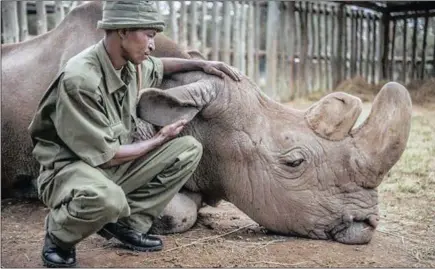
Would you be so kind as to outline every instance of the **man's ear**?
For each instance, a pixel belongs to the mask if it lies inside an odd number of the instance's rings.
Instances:
[[[120,38],[122,40],[126,38],[126,31],[128,30],[124,29],[120,29],[116,30],[118,34],[118,35]]]
[[[142,89],[139,93],[137,108],[137,113],[138,117],[152,124],[159,126],[164,126],[175,122],[176,121],[183,119],[190,121],[207,105],[216,98],[216,92],[212,84],[208,81],[199,81],[194,83],[189,84],[164,90],[154,88]]]

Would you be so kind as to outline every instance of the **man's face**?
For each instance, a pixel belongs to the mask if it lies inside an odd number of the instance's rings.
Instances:
[[[147,59],[151,52],[155,49],[154,39],[157,31],[150,29],[131,29],[123,32],[123,38],[121,39],[121,43],[123,56],[126,60],[130,61],[136,65],[142,62]]]

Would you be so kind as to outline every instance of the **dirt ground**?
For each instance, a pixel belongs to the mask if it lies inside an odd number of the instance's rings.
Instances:
[[[79,244],[77,257],[80,267],[435,267],[435,110],[416,107],[413,118],[411,134],[407,149],[399,162],[391,171],[379,188],[381,221],[371,242],[366,245],[346,245],[330,241],[323,241],[281,236],[270,234],[229,203],[223,202],[217,208],[207,207],[201,210],[198,223],[188,232],[181,234],[162,236],[165,246],[163,251],[154,253],[139,253],[124,249],[114,241],[107,241],[96,235],[91,236]],[[42,267],[40,256],[44,234],[43,223],[47,210],[42,204],[10,200],[3,200],[1,216],[1,267]],[[365,105],[364,113],[367,114],[369,106]]]

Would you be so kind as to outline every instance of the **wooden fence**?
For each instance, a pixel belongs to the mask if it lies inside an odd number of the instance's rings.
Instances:
[[[269,96],[280,101],[286,101],[318,91],[325,93],[331,91],[342,81],[359,75],[372,83],[377,83],[384,79],[404,82],[428,76],[435,76],[435,65],[433,58],[435,54],[435,23],[434,14],[428,12],[415,14],[405,13],[385,15],[376,11],[359,8],[335,2],[279,1],[158,1],[157,5],[168,26],[164,32],[186,49],[198,50],[209,59],[223,61],[231,64],[256,81]],[[3,30],[13,32],[4,36],[16,36],[12,39],[3,38],[5,42],[17,42],[25,39],[26,26],[25,17],[25,1],[17,2],[3,2],[2,10],[3,20]],[[37,25],[37,35],[47,30],[43,1],[36,1]],[[69,10],[63,2],[53,2],[56,25]],[[17,27],[7,23],[15,20]],[[3,12],[4,8],[8,9],[9,13]],[[428,32],[429,24],[433,32]],[[429,36],[434,40],[428,43]],[[401,42],[401,49],[396,45]]]

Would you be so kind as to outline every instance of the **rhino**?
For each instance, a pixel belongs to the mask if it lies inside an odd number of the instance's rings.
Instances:
[[[360,98],[341,92],[331,93],[304,110],[294,109],[274,101],[266,95],[245,75],[239,83],[228,78],[223,79],[200,72],[187,72],[165,77],[161,88],[141,89],[138,104],[138,116],[143,120],[140,125],[140,135],[144,138],[151,136],[161,126],[182,118],[188,119],[189,123],[180,135],[192,135],[202,143],[204,154],[196,171],[155,222],[152,229],[157,233],[183,232],[191,228],[197,220],[197,211],[204,205],[215,205],[222,200],[229,201],[260,225],[273,232],[316,239],[333,240],[347,244],[367,244],[372,238],[379,220],[378,197],[377,186],[402,155],[409,137],[412,105],[408,90],[396,82],[387,82],[376,96],[369,116],[360,126],[354,126],[363,108]],[[31,156],[31,142],[26,129],[41,97],[51,80],[64,62],[85,47],[97,42],[103,35],[95,29],[96,21],[101,18],[101,5],[94,2],[78,7],[52,32],[28,42],[3,47],[2,76],[2,105],[2,186],[9,188],[17,182],[37,177],[38,166]],[[157,38],[155,55],[189,58],[191,54],[185,52],[165,36]]]

